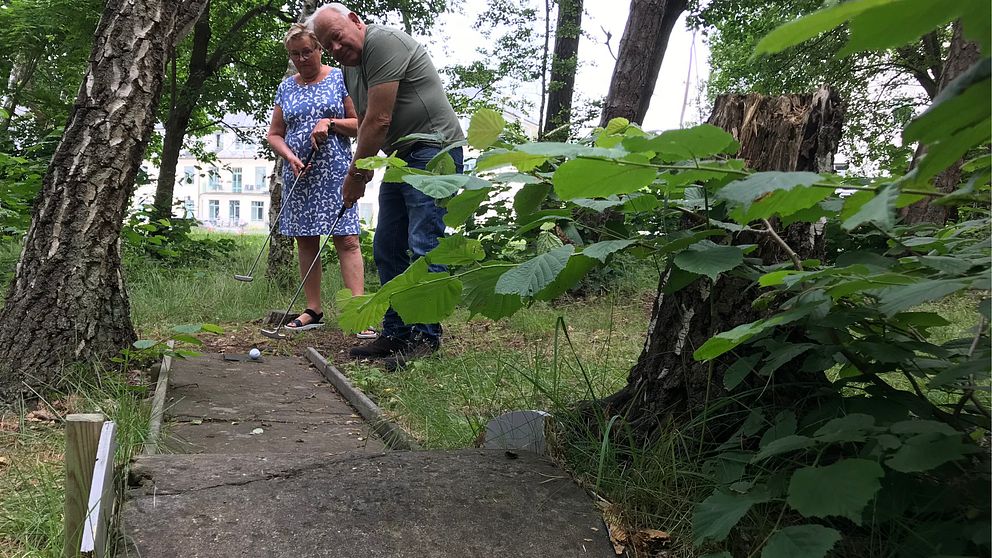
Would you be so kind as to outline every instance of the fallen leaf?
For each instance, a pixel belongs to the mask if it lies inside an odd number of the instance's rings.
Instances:
[[[33,422],[52,421],[57,420],[57,417],[46,409],[37,409],[39,410],[32,411],[26,414],[25,420]]]
[[[617,555],[623,555],[626,549],[626,545],[629,543],[626,532],[619,526],[609,522],[608,529],[611,542]]]
[[[195,425],[200,425],[204,422],[203,421],[202,419],[192,419],[191,421],[190,419],[190,424]]]

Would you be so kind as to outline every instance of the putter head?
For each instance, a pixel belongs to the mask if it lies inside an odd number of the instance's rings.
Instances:
[[[279,340],[283,340],[288,338],[289,336],[287,333],[278,331],[281,329],[278,327],[274,329],[261,329],[261,334],[268,338]]]
[[[235,274],[234,277],[236,280],[244,282],[251,282],[253,281],[253,277],[249,275],[243,275]]]

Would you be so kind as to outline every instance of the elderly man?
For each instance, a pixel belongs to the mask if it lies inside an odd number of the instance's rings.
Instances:
[[[465,138],[456,115],[444,93],[439,75],[424,47],[403,31],[373,24],[367,26],[359,16],[341,4],[333,3],[320,7],[308,20],[318,40],[343,68],[347,90],[355,103],[359,120],[358,138],[353,161],[378,154],[380,149],[388,153],[394,152],[411,167],[422,169],[446,145]],[[372,249],[382,285],[402,273],[414,258],[422,256],[437,246],[444,229],[443,218],[445,211],[431,198],[405,183],[383,183],[379,195],[379,217]],[[351,349],[351,356],[359,358],[384,358],[387,369],[403,366],[410,359],[430,354],[439,348],[442,330],[440,324],[406,324],[391,307],[385,315],[381,336],[372,343]],[[344,204],[352,204],[362,197],[373,172],[357,168],[352,161],[343,185]],[[439,141],[398,142],[405,136],[417,133],[434,135]],[[458,172],[462,171],[462,151],[461,147],[449,150]],[[433,271],[444,270],[438,266],[431,266]]]

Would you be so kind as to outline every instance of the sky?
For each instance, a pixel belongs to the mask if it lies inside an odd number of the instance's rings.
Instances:
[[[708,50],[701,35],[693,36],[693,32],[686,28],[684,15],[673,31],[648,112],[643,125],[648,131],[679,128],[688,74],[689,80],[689,97],[684,119],[685,127],[701,120],[698,104],[701,88],[708,75]],[[604,29],[612,34],[610,42],[613,52],[617,52],[629,11],[628,0],[586,0],[582,28],[587,33],[579,41],[579,67],[576,78],[576,94],[589,98],[602,98],[607,95],[615,61],[606,45]],[[478,58],[475,48],[486,40],[471,27],[477,8],[467,4],[463,13],[447,13],[442,16],[430,37],[417,37],[424,42],[438,67],[459,63],[466,63]],[[521,86],[521,94],[528,95],[537,102],[540,82]],[[536,120],[538,110],[535,105],[531,116]],[[534,24],[543,27],[543,21]]]

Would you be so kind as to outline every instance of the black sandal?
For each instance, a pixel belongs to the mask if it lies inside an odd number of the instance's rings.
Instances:
[[[309,323],[304,325],[299,318],[294,319],[288,324],[286,324],[285,329],[292,331],[305,331],[322,327],[324,324],[322,323],[323,313],[318,313],[309,308],[306,308],[303,313],[311,317],[312,321]]]

